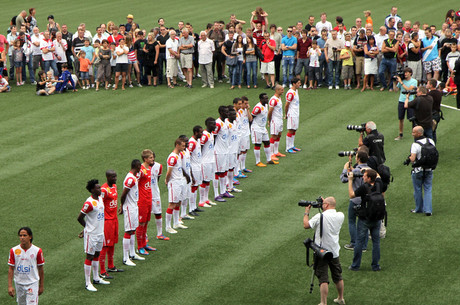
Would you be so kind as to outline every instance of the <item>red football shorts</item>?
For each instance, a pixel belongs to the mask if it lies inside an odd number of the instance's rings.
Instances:
[[[149,222],[151,218],[152,203],[147,204],[143,203],[142,204],[138,204],[139,212],[139,223]]]
[[[114,246],[117,242],[118,244],[118,237],[119,231],[118,220],[116,217],[115,219],[111,219],[107,220],[107,218],[104,223],[104,246]]]

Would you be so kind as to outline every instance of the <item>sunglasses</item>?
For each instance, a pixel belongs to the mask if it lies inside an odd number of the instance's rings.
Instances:
[[[287,32],[292,32],[292,30],[288,30]]]

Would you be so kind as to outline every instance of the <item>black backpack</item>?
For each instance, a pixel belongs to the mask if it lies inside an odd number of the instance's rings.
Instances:
[[[421,155],[420,159],[416,160],[413,165],[413,167],[422,167],[424,170],[429,169],[434,170],[437,166],[438,161],[439,157],[439,153],[435,146],[427,139],[426,138],[426,143],[424,144],[418,141],[414,142],[421,146]]]
[[[393,182],[394,178],[391,173],[390,169],[387,165],[383,164],[379,164],[378,158],[375,156],[370,156],[368,162],[367,161],[368,166],[376,171],[380,176],[384,186],[383,190],[387,190],[386,189],[391,182]]]
[[[365,210],[366,208],[366,219],[370,221],[376,221],[384,219],[385,215],[385,201],[383,195],[380,190],[380,184],[376,184],[376,190],[372,191],[371,187],[367,184],[365,184],[367,190],[366,201]]]

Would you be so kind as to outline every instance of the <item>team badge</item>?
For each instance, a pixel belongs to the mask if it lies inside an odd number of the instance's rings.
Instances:
[[[22,251],[20,250],[22,249],[16,249],[14,253],[16,254],[14,255],[20,255]]]
[[[92,201],[93,206],[96,207],[97,205],[97,201]]]

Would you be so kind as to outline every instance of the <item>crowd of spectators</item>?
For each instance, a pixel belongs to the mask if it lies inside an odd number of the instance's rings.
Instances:
[[[167,85],[171,89],[183,82],[186,88],[192,88],[193,79],[200,78],[202,87],[214,88],[214,81],[231,84],[229,89],[258,87],[258,71],[266,88],[274,88],[277,83],[286,87],[294,76],[301,78],[303,89],[315,89],[319,87],[369,90],[374,90],[375,85],[380,86],[380,90],[395,90],[396,75],[403,75],[404,68],[410,67],[419,85],[433,78],[444,83],[446,93],[455,92],[454,71],[455,62],[459,58],[460,30],[460,11],[448,10],[440,28],[417,21],[405,20],[398,15],[397,7],[392,7],[389,16],[375,18],[369,9],[363,12],[364,18],[357,17],[352,25],[340,16],[335,17],[335,26],[327,20],[327,13],[321,13],[319,22],[315,22],[315,16],[309,16],[306,25],[301,20],[285,29],[269,21],[269,13],[258,6],[251,14],[250,21],[241,20],[232,14],[229,20],[210,23],[201,31],[195,31],[190,23],[179,21],[176,27],[166,26],[164,18],[159,18],[156,27],[149,29],[136,23],[132,14],[126,15],[126,22],[118,25],[111,21],[98,25],[93,34],[82,22],[77,28],[75,33],[71,33],[64,22],[58,23],[53,15],[48,16],[46,25],[39,25],[35,17],[36,11],[33,7],[13,18],[6,37],[0,34],[0,73],[3,77],[0,82],[0,91],[10,91],[10,84],[16,82],[17,87],[24,85],[28,77],[29,82],[49,94],[58,83],[64,64],[72,76],[63,88],[99,89],[99,83],[103,84],[105,89],[122,87]],[[46,78],[45,89],[37,76],[38,70],[53,71]]]

